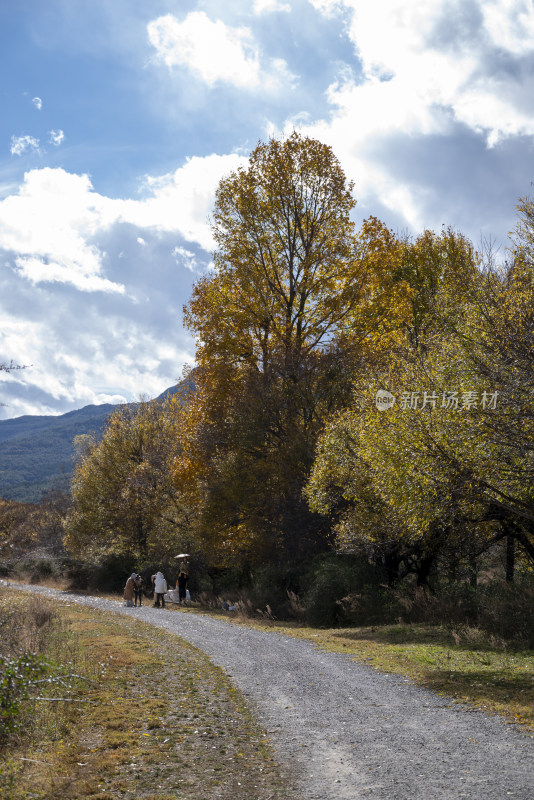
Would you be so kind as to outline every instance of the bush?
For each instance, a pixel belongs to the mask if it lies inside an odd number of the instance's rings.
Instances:
[[[363,560],[351,557],[326,557],[319,562],[309,577],[309,587],[305,593],[303,603],[306,609],[306,620],[311,625],[321,627],[334,627],[341,623],[366,624],[375,624],[384,616],[384,593],[379,583],[384,577],[380,568],[369,565]]]
[[[0,742],[4,742],[12,734],[17,730],[20,711],[23,702],[29,698],[34,691],[38,681],[47,673],[48,668],[42,658],[32,653],[25,653],[15,658],[0,656]]]
[[[93,564],[76,563],[71,565],[67,572],[67,576],[69,580],[69,588],[76,590],[92,590],[113,593],[122,591],[128,576],[136,569],[132,555],[119,553],[107,555],[98,562]]]
[[[533,585],[511,584],[494,581],[480,588],[478,623],[479,627],[490,633],[519,644],[529,649],[534,649],[534,589]]]
[[[63,565],[60,559],[50,555],[42,549],[26,554],[23,558],[14,560],[5,564],[5,574],[13,575],[21,580],[28,580],[34,584],[39,583],[41,580],[60,575],[62,570]]]
[[[516,584],[508,584],[500,580],[494,580],[475,588],[465,583],[452,583],[443,585],[435,594],[421,588],[407,588],[396,590],[391,597],[391,622],[401,620],[407,623],[422,623],[452,627],[476,627],[485,632],[521,646],[534,649],[534,587],[528,582],[520,582]]]
[[[291,616],[290,610],[291,606],[288,593],[296,588],[295,583],[294,570],[289,566],[283,566],[275,564],[269,564],[258,569],[253,573],[250,587],[248,591],[248,597],[254,610],[262,614],[266,611],[269,616],[281,619]]]
[[[478,621],[480,596],[479,591],[467,583],[459,582],[445,585],[435,592],[431,593],[428,589],[421,587],[404,587],[393,592],[391,599],[391,622],[400,620],[407,623],[423,623],[449,626],[454,625],[476,625]]]

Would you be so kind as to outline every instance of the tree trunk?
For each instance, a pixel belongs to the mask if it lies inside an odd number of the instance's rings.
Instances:
[[[384,564],[387,572],[388,580],[388,586],[391,587],[395,586],[398,582],[399,576],[400,558],[396,555],[390,554],[386,554],[384,560]]]
[[[139,514],[136,518],[136,529],[138,546],[140,558],[145,561],[147,557],[147,541],[146,530],[144,525],[142,516]]]
[[[506,583],[513,583],[514,579],[515,561],[515,537],[511,535],[506,535]]]
[[[422,558],[418,565],[416,570],[417,578],[417,586],[427,587],[428,583],[428,578],[433,564],[436,556],[432,554]]]
[[[469,558],[468,573],[469,571],[469,582],[471,587],[476,588],[477,586],[478,572],[478,568],[476,556],[473,553]]]

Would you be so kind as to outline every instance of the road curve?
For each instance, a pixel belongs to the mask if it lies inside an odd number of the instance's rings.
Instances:
[[[128,609],[116,601],[77,595],[39,587],[8,584],[14,588],[36,591],[52,597],[132,616],[178,635],[202,650],[231,676],[234,683],[244,692],[262,725],[268,731],[291,788],[305,800],[356,800],[371,797],[375,800],[508,800],[531,800],[534,796],[534,735],[515,725],[508,724],[500,718],[453,704],[450,700],[414,685],[409,679],[377,672],[343,655],[321,651],[310,643],[272,631],[257,630],[202,615],[170,612],[148,606]]]

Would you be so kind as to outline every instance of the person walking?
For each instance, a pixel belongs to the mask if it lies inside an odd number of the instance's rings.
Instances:
[[[164,596],[168,589],[166,580],[162,572],[158,571],[154,577],[154,587],[155,599],[154,606],[159,608],[161,602],[161,607],[165,609],[165,601]]]
[[[134,606],[134,601],[135,584],[134,582],[137,576],[137,573],[132,573],[130,577],[127,580],[124,588],[123,597],[125,601],[125,605],[128,607]]]

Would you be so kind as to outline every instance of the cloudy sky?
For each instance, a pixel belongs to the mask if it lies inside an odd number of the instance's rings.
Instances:
[[[26,370],[0,376],[0,419],[29,414],[59,414],[92,403],[128,401],[156,395],[176,381],[194,353],[192,340],[182,326],[182,308],[196,279],[209,267],[212,244],[208,220],[217,181],[244,161],[258,141],[297,128],[330,144],[355,185],[357,222],[373,214],[398,231],[414,233],[451,224],[479,243],[490,238],[503,252],[515,220],[515,203],[531,192],[534,179],[534,8],[532,0],[279,0],[0,0],[0,360],[30,365]]]

